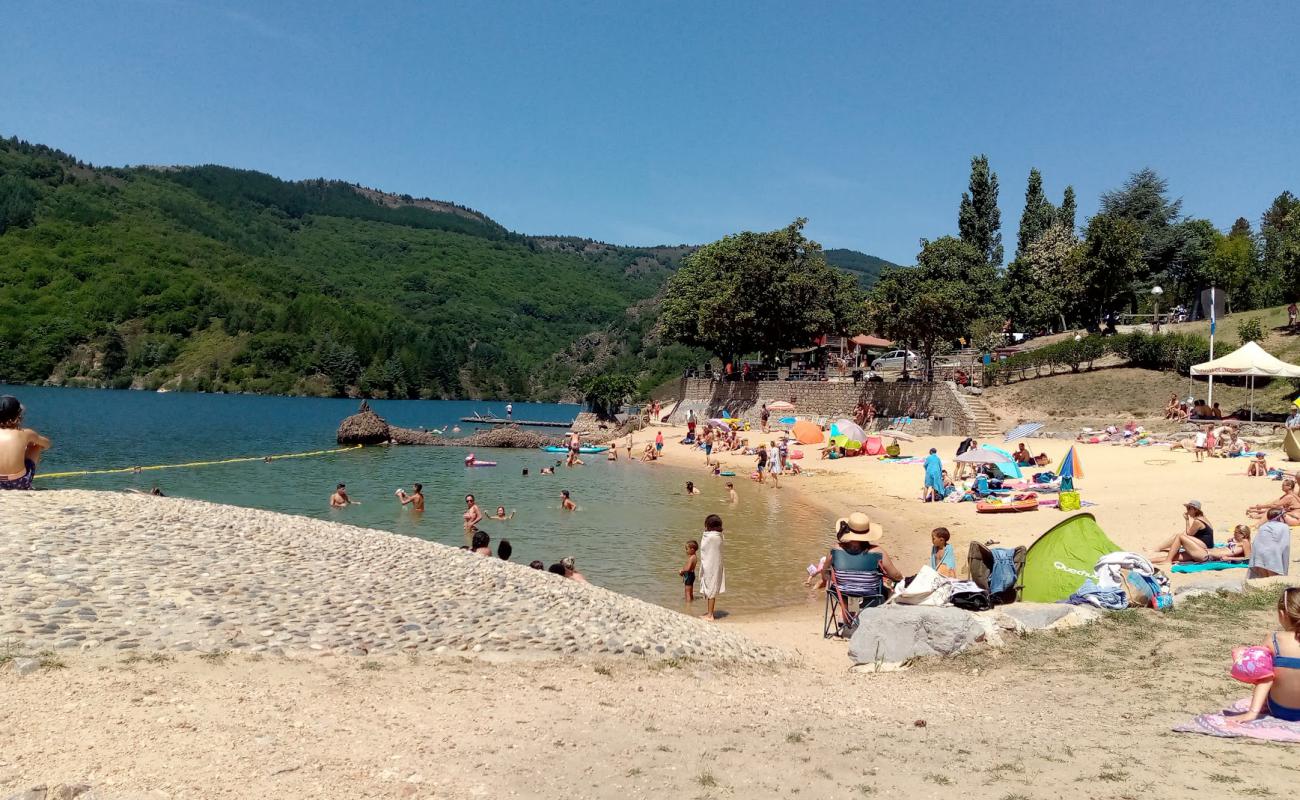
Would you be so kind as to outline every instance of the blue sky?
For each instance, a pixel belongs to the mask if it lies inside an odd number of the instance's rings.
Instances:
[[[771,229],[806,215],[814,239],[912,264],[919,239],[953,233],[971,154],[987,153],[1002,185],[1003,236],[1011,256],[1029,168],[1037,166],[1054,201],[1068,182],[1076,185],[1082,217],[1095,209],[1098,194],[1145,165],[1164,175],[1189,212],[1227,228],[1238,215],[1255,221],[1282,188],[1300,192],[1300,98],[1295,78],[1300,2],[1144,2],[700,2],[239,2],[235,0],[127,0],[92,2],[1,0],[0,132],[55,146],[100,165],[220,163],[262,170],[287,178],[329,177],[467,204],[522,232],[572,234],[631,244],[704,242],[741,229]]]

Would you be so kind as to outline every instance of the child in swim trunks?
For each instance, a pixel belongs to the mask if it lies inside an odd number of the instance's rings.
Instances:
[[[689,540],[685,545],[687,556],[686,564],[679,572],[679,576],[683,577],[685,598],[688,603],[693,601],[693,587],[695,582],[698,559],[698,552],[699,546],[697,540]]]

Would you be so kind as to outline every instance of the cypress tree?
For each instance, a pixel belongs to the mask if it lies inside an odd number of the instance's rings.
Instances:
[[[1064,191],[1063,201],[1057,213],[1057,224],[1062,225],[1072,232],[1075,230],[1076,208],[1076,200],[1074,190],[1072,186],[1067,186]]]
[[[1025,196],[1025,206],[1023,211],[1018,234],[1016,256],[1018,258],[1027,251],[1028,247],[1042,235],[1056,220],[1057,210],[1043,194],[1041,173],[1036,169],[1031,169],[1028,180]]]
[[[1000,211],[997,204],[998,192],[998,176],[990,171],[987,157],[982,154],[972,158],[969,191],[962,194],[958,220],[960,239],[978,249],[987,263],[996,267],[1002,265],[1003,251],[1000,228]]]

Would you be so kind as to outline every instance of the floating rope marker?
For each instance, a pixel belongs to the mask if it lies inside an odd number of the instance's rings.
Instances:
[[[96,475],[122,474],[151,471],[208,466],[261,461],[274,461],[278,460],[310,457],[351,451],[362,448],[362,444],[348,447],[289,454],[242,457],[218,460],[191,462],[178,464],[142,466],[96,470],[72,471],[42,474],[36,474],[36,479],[63,478]]]

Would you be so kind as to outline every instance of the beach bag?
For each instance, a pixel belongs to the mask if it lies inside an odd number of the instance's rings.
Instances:
[[[1232,651],[1232,665],[1230,673],[1233,678],[1244,683],[1255,684],[1274,679],[1274,665],[1272,652],[1267,648],[1259,646],[1235,647]]]
[[[951,582],[926,564],[918,572],[914,577],[905,584],[897,587],[889,599],[890,603],[913,605],[938,606],[947,605],[951,595]]]
[[[1146,607],[1161,610],[1171,608],[1173,604],[1173,596],[1169,589],[1167,580],[1158,570],[1155,575],[1149,576],[1133,570],[1126,570],[1124,576],[1124,590],[1127,596],[1131,607]]]
[[[977,591],[958,592],[953,593],[950,599],[953,606],[973,612],[988,611],[994,606],[989,592],[981,590]]]
[[[1061,491],[1059,495],[1058,509],[1062,511],[1073,511],[1081,509],[1081,499],[1078,491]]]

